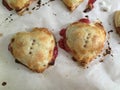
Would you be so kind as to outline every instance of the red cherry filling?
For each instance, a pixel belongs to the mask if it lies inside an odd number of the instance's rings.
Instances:
[[[62,29],[59,34],[61,34],[59,35],[63,37],[59,40],[58,44],[59,43],[60,48],[64,49],[65,51],[70,52],[70,48],[68,46],[66,42],[66,29]]]
[[[92,4],[94,4],[96,0],[89,0],[85,10],[84,11],[84,12],[88,12],[92,10],[94,7],[94,5]]]
[[[57,45],[56,45],[53,52],[53,56],[51,62],[50,61],[49,65],[54,65],[56,57],[57,57],[58,53],[58,49]]]
[[[89,19],[85,18],[83,18],[79,20],[79,22],[90,23]]]
[[[94,4],[96,0],[89,0],[88,3],[89,4]]]

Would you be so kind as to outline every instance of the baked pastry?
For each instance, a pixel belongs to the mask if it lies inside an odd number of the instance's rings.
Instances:
[[[43,28],[35,28],[30,32],[19,32],[15,34],[11,40],[11,41],[8,48],[9,50],[16,59],[23,64],[32,70],[38,72],[42,72],[49,66],[54,64],[55,59],[57,55],[57,47],[55,41],[55,39],[52,33],[47,30],[49,29]]]
[[[66,28],[68,29],[65,29],[61,30],[60,34],[62,37],[59,42],[59,46],[63,49],[70,53],[74,58],[75,60],[79,62],[81,66],[85,67],[99,54],[102,50],[103,49],[106,38],[106,33],[104,29],[104,28],[100,22],[92,23],[88,22],[90,21],[86,19],[82,19],[79,21],[71,24]]]
[[[82,0],[63,0],[63,1],[70,11],[72,11],[76,9],[80,4],[80,3],[84,1]]]
[[[4,6],[9,10],[15,10],[15,11],[20,13],[21,12],[22,12],[34,1],[36,0],[2,0]]]
[[[120,35],[120,11],[116,11],[114,15],[114,25],[118,34]]]

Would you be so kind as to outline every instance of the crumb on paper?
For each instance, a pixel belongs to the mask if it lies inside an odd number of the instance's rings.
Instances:
[[[108,30],[108,34],[112,33],[113,31],[114,30],[110,30],[109,32]]]
[[[2,86],[6,86],[7,84],[7,82],[2,82]]]

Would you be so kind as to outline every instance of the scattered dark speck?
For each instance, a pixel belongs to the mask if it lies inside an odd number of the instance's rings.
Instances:
[[[98,55],[98,57],[101,57],[101,55]]]
[[[6,86],[7,84],[7,82],[2,82],[2,86]]]
[[[27,11],[29,11],[29,8],[26,8]]]
[[[108,10],[104,8],[100,10],[104,11],[102,12],[107,12]]]
[[[45,4],[42,4],[43,7]]]
[[[108,30],[108,34],[112,33],[113,31],[114,30],[110,30],[109,32]]]
[[[104,62],[104,60],[102,59],[98,62]]]
[[[89,18],[89,16],[87,15],[84,17]]]
[[[77,60],[73,57],[72,56],[72,60],[76,62]]]
[[[109,54],[111,54],[111,51],[108,49],[106,49],[105,53],[102,55],[105,56]]]
[[[36,8],[34,7],[31,9],[34,10]]]
[[[107,41],[108,47],[110,43],[108,42],[110,41]]]
[[[36,40],[33,40],[33,42],[36,42]]]
[[[48,2],[54,1],[56,0],[51,0]]]
[[[40,0],[36,3],[40,6],[41,4],[41,0]]]
[[[10,14],[11,17],[13,14]]]
[[[7,21],[9,19],[7,18],[4,20]]]
[[[29,52],[29,54],[32,54],[32,52]]]
[[[110,55],[113,57],[113,54]]]
[[[57,16],[57,14],[53,13],[54,16]]]
[[[10,20],[13,21],[13,19]]]
[[[111,49],[109,41],[107,41],[107,43],[108,47],[106,48],[104,54],[103,52],[103,56],[110,55],[113,57],[112,52],[111,54],[112,49]]]

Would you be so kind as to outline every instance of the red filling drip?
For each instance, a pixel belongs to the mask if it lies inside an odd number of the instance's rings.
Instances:
[[[79,20],[79,22],[90,23],[89,19],[83,18]]]
[[[56,45],[53,52],[53,56],[51,62],[49,62],[49,65],[54,65],[56,57],[57,57],[58,53],[58,49],[57,45]]]
[[[94,5],[92,4],[94,4],[96,0],[89,0],[86,8],[84,11],[84,12],[88,12],[92,10],[94,7]]]
[[[94,4],[96,0],[89,0],[88,3],[89,4]]]
[[[58,50],[57,45],[56,45],[53,52],[53,57],[52,59],[54,62],[58,54]]]
[[[62,29],[59,34],[61,34],[59,35],[63,37],[59,40],[58,44],[59,43],[60,48],[64,49],[65,51],[70,52],[70,48],[68,46],[66,42],[66,29]]]
[[[8,4],[6,1],[7,0],[2,0],[2,4],[10,11],[13,10]]]
[[[66,29],[62,29],[59,34],[61,35],[59,36],[66,37]]]

